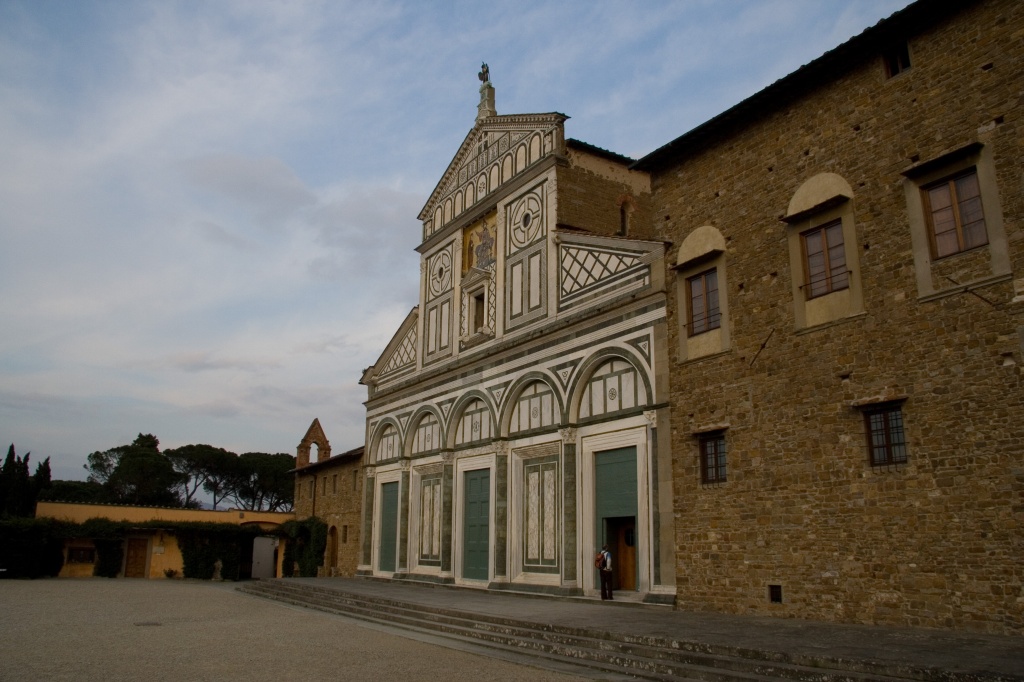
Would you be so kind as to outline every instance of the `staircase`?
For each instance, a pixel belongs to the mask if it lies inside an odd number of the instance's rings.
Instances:
[[[574,628],[507,618],[491,614],[471,613],[454,608],[430,608],[396,599],[366,596],[338,589],[283,580],[247,582],[236,589],[243,593],[357,619],[388,628],[397,628],[421,635],[439,636],[459,643],[462,648],[500,657],[529,657],[530,664],[593,678],[607,679],[629,677],[651,680],[701,680],[707,682],[755,682],[771,680],[796,680],[810,682],[882,682],[909,678],[929,680],[928,671],[901,671],[908,676],[892,677],[866,663],[833,661],[834,668],[802,665],[784,654],[742,650],[648,635],[625,635],[606,632],[596,628]]]

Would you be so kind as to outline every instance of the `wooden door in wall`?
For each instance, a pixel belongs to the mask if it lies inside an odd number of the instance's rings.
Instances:
[[[146,566],[148,551],[148,539],[143,539],[131,538],[127,540],[125,567],[125,578],[146,578]]]
[[[634,516],[610,518],[606,519],[607,527],[607,542],[613,558],[613,588],[617,590],[637,590],[636,573],[636,521]]]
[[[378,568],[383,572],[394,572],[396,568],[398,505],[399,482],[383,483],[381,489],[381,509],[380,536]]]
[[[470,579],[487,580],[489,576],[488,568],[489,562],[489,469],[467,471],[464,476],[465,488],[465,495],[463,536],[464,540],[463,569],[463,577]]]
[[[621,590],[634,590],[638,588],[636,519],[638,506],[637,469],[637,456],[635,447],[595,452],[595,548],[607,544],[613,559],[613,588]]]

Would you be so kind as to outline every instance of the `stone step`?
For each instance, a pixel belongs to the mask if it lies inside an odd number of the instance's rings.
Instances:
[[[394,599],[370,598],[332,588],[275,580],[244,584],[239,590],[248,593],[384,624],[438,634],[487,646],[524,652],[647,679],[666,680],[692,679],[707,682],[753,682],[782,679],[806,682],[887,682],[896,678],[861,671],[812,667],[784,661],[782,655],[768,655],[757,652],[718,651],[715,647],[651,636],[622,636],[596,629],[553,626],[488,614],[470,613],[451,608],[435,608],[425,611],[422,606]]]

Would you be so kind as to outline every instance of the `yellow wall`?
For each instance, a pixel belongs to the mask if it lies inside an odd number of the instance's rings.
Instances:
[[[102,518],[114,521],[145,523],[153,521],[255,524],[268,531],[296,517],[293,512],[261,512],[234,510],[223,511],[85,504],[43,501],[37,504],[36,518],[50,518],[79,523],[95,518]],[[157,529],[137,529],[128,536],[125,543],[126,549],[128,539],[145,539],[147,543],[147,564],[146,575],[150,578],[166,578],[165,569],[174,570],[177,578],[183,577],[183,559],[176,537],[169,532]],[[93,575],[94,563],[68,563],[69,552],[73,547],[94,548],[92,541],[75,539],[67,542],[65,548],[65,562],[59,577],[89,577]],[[279,555],[279,567],[281,557],[283,550]]]
[[[115,521],[135,521],[139,522],[158,521],[231,523],[244,524],[257,523],[268,529],[295,518],[293,512],[266,512],[235,510],[200,510],[153,507],[137,507],[117,505],[105,505],[42,501],[37,504],[36,518],[52,518],[81,523],[92,518],[103,518]]]

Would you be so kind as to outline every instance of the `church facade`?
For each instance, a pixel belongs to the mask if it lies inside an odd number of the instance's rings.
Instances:
[[[420,299],[377,361],[361,377],[368,390],[360,575],[556,594],[597,594],[599,587],[593,557],[603,543],[612,547],[619,596],[655,601],[674,599],[674,537],[669,440],[664,243],[650,238],[650,190],[648,175],[628,168],[632,160],[565,137],[565,115],[554,113],[498,116],[486,67],[476,121],[422,210]]]

